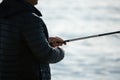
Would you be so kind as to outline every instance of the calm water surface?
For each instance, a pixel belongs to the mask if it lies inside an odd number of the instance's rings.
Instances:
[[[45,21],[47,25],[49,30],[50,36],[59,36],[63,38],[64,39],[68,39],[85,36],[95,34],[113,31],[120,30],[120,0],[41,0],[39,5],[37,5],[38,9],[43,13],[43,18]],[[91,39],[79,41],[71,42],[64,46],[63,47],[66,53],[65,59],[59,63],[55,64],[51,64],[52,72],[52,80],[120,80],[120,34],[116,34],[118,35],[114,35],[103,37]]]

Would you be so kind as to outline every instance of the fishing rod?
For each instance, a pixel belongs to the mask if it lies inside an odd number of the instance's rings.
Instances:
[[[120,33],[120,31],[114,31],[116,32],[112,32],[100,34],[87,36],[78,38],[71,39],[65,40],[64,39],[64,43],[69,42],[80,40],[82,40],[92,38],[104,36],[115,34],[116,34]]]

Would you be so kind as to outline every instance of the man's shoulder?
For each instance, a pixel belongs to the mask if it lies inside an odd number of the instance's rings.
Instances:
[[[12,25],[19,26],[36,26],[41,24],[42,23],[43,24],[44,23],[42,19],[34,13],[29,12],[26,12],[22,13],[10,18],[11,19],[0,19],[0,24],[6,24],[10,26],[10,25],[14,26]]]
[[[40,22],[40,17],[38,16],[34,13],[28,12],[23,12],[25,13],[20,13],[22,14],[15,16],[17,17],[12,18],[13,21],[17,23],[28,24],[35,24]]]

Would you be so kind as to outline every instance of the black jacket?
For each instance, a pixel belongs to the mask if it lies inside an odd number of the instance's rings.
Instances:
[[[28,3],[24,1],[20,0],[4,0],[0,5],[0,80],[50,80],[50,72],[49,63],[54,63],[58,62],[62,60],[64,56],[64,51],[59,48],[53,48],[49,45],[48,38],[48,32],[45,24],[41,18],[40,19],[41,14],[35,7]]]

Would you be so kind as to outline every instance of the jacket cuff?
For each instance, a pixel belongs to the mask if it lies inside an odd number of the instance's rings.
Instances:
[[[49,63],[56,63],[60,61],[64,58],[64,53],[63,49],[59,48],[54,48],[52,53],[49,54],[51,54],[49,59],[48,62]]]

